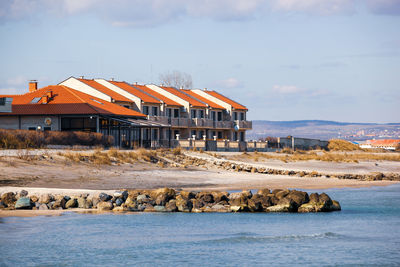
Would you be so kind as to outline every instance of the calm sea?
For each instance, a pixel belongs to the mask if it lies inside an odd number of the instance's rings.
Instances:
[[[357,189],[344,189],[324,190],[333,198],[340,201],[343,211],[334,213],[302,214],[188,214],[179,213],[159,214],[100,215],[72,214],[53,217],[16,218],[3,218],[0,222],[0,266],[135,266],[278,266],[297,265],[316,266],[400,266],[400,185]]]

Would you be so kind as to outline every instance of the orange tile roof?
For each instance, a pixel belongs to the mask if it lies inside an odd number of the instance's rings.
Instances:
[[[143,92],[134,87],[141,87],[138,85],[132,86],[125,82],[111,81],[109,81],[109,82],[118,87],[130,93],[131,94],[136,96],[142,100],[143,102],[148,103],[160,104],[160,101],[153,97]]]
[[[381,145],[383,146],[392,145],[396,145],[400,143],[400,139],[384,139],[380,140],[368,140],[367,143],[371,143],[369,144],[377,146]]]
[[[146,86],[140,85],[141,86],[137,85],[134,86],[145,92],[163,101],[166,105],[171,106],[176,106],[180,107],[184,106],[159,93],[151,89]]]
[[[0,115],[48,115],[71,114],[88,114],[113,115],[135,117],[147,117],[143,114],[123,107],[95,97],[70,88],[62,85],[54,85],[45,87],[33,92],[28,93],[21,95],[6,96],[13,98],[11,113],[0,113]],[[44,103],[44,99],[48,92],[52,92],[53,96],[46,105]],[[35,99],[39,101],[36,103],[32,103],[30,102]]]
[[[133,102],[133,101],[104,86],[101,84],[93,80],[83,79],[77,79],[80,81],[103,93],[109,96],[115,100],[116,101]]]
[[[231,105],[234,109],[239,110],[247,110],[245,111],[249,110],[244,106],[228,98],[223,95],[218,93],[215,91],[204,91],[210,95],[215,97]]]
[[[191,105],[194,107],[207,107],[207,105],[184,93],[180,90],[173,87],[169,87],[159,86],[163,89],[181,98],[186,101]]]
[[[225,108],[212,101],[209,100],[194,92],[190,90],[186,89],[180,89],[183,91],[193,97],[196,98],[201,101],[207,104],[212,108],[217,109],[222,109],[224,110]]]

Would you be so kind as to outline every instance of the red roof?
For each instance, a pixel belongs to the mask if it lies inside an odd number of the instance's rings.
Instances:
[[[191,105],[194,107],[207,107],[207,105],[186,94],[182,91],[173,87],[169,87],[159,86],[163,89],[177,96],[186,101]]]
[[[215,91],[205,91],[205,92],[214,97],[220,99],[220,100],[225,102],[231,105],[234,109],[239,110],[247,110],[245,111],[249,110],[244,106],[228,98],[223,95],[218,93]]]
[[[222,109],[224,110],[225,108],[208,99],[207,99],[196,93],[190,90],[184,89],[180,89],[183,91],[193,97],[196,98],[201,101],[207,104],[212,108],[217,109]]]
[[[103,93],[109,96],[116,101],[130,102],[134,102],[133,101],[104,86],[101,84],[93,80],[83,79],[77,79],[80,81]]]
[[[381,146],[390,145],[396,145],[400,143],[400,139],[384,139],[380,140],[368,140],[367,143],[371,143],[369,144],[377,146],[383,145]]]
[[[157,98],[158,99],[162,100],[166,105],[171,106],[176,106],[180,107],[184,106],[159,93],[151,89],[146,86],[140,85],[134,85],[134,86],[147,93]]]
[[[21,95],[16,95],[0,96],[1,97],[13,97],[12,108],[12,112],[0,113],[0,115],[46,115],[69,114],[91,114],[114,115],[136,117],[145,117],[147,116],[134,110],[128,109],[123,107],[95,97],[70,88],[62,85],[51,85],[32,92]],[[53,95],[49,100],[47,104],[45,104],[46,96],[50,91]]]
[[[131,94],[136,96],[142,100],[143,102],[148,103],[160,104],[160,101],[153,97],[141,91],[134,87],[139,87],[140,90],[141,85],[140,87],[139,85],[132,86],[125,82],[111,81],[109,81],[109,82],[118,87],[126,91]]]

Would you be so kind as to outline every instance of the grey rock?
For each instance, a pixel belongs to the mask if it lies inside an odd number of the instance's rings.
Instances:
[[[18,209],[32,209],[32,204],[30,198],[26,197],[22,197],[18,199],[15,205],[15,208]]]
[[[121,206],[124,202],[125,201],[121,198],[117,198],[115,202],[115,203],[117,206]]]
[[[54,198],[51,194],[42,194],[39,199],[38,202],[43,204],[47,204],[55,199]]]
[[[99,199],[104,202],[106,202],[112,199],[112,196],[105,193],[100,193],[99,195]]]
[[[41,205],[37,208],[40,210],[48,210],[49,209],[47,205],[45,204],[39,204]]]
[[[28,191],[24,190],[21,190],[19,193],[19,197],[27,197],[28,195]]]
[[[157,205],[155,207],[154,205],[154,210],[158,212],[167,212],[167,208],[166,210],[165,206],[161,206]]]
[[[76,204],[78,204],[76,199],[74,198],[69,200],[68,200],[65,205],[66,210],[67,209],[71,208],[75,208],[79,205]]]
[[[8,207],[7,204],[3,203],[5,202],[0,201],[0,209],[3,209]]]

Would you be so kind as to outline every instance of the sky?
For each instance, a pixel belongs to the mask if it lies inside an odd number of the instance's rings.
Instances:
[[[190,74],[195,88],[215,90],[247,106],[249,110],[248,120],[301,120],[312,119],[351,122],[400,122],[400,0],[112,0],[0,0],[0,94],[21,94],[27,91],[29,79],[37,79],[40,87],[61,82],[71,76],[93,78],[109,78],[146,84],[159,82],[160,74],[176,70]]]

